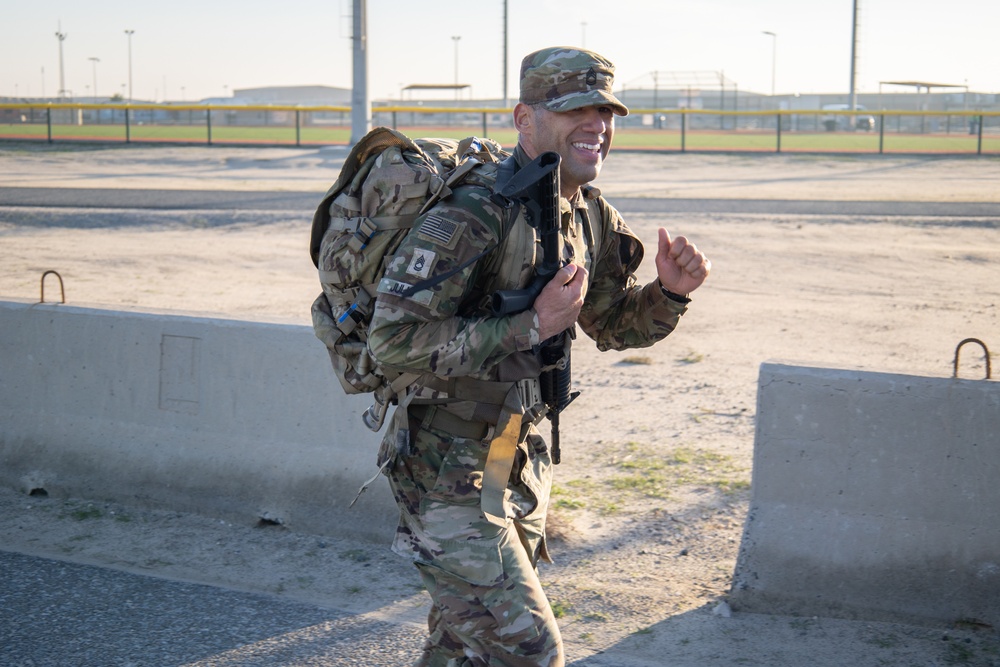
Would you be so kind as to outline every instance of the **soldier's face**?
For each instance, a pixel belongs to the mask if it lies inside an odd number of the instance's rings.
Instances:
[[[531,114],[527,128],[521,128],[522,146],[532,159],[544,151],[554,151],[560,154],[562,160],[560,172],[562,194],[567,197],[571,196],[582,186],[596,179],[611,147],[614,131],[614,112],[611,106],[591,106],[564,112],[553,112],[540,108],[529,107]]]

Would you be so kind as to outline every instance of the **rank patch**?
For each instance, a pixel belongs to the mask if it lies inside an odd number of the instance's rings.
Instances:
[[[424,279],[428,278],[431,269],[435,263],[436,253],[422,248],[416,248],[410,263],[405,273]]]
[[[460,223],[447,220],[437,215],[428,215],[417,230],[418,236],[436,243],[449,249],[454,249],[457,241],[465,227],[465,223]]]

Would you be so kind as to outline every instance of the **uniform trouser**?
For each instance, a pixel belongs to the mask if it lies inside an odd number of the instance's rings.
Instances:
[[[541,544],[552,468],[545,442],[533,429],[519,446],[507,498],[511,513],[505,526],[497,526],[483,518],[478,485],[490,443],[468,438],[458,438],[430,427],[425,423],[411,423],[412,454],[398,459],[389,474],[390,484],[403,516],[393,549],[413,557],[433,603],[428,619],[430,633],[418,666],[423,667],[561,667],[564,663],[560,632],[535,570]]]
[[[430,633],[417,667],[562,667],[564,663],[560,631],[536,573],[522,545],[515,537],[505,548],[505,580],[501,584],[490,586],[474,585],[431,565],[417,563],[423,581],[433,600],[428,619]],[[507,565],[508,558],[515,561]]]

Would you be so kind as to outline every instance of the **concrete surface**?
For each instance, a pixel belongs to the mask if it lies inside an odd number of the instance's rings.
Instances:
[[[309,327],[165,313],[139,312],[1,301],[0,316],[0,484],[26,492],[41,491],[53,496],[109,500],[202,513],[251,524],[262,519],[305,532],[389,541],[398,513],[381,477],[362,503],[347,511],[359,487],[376,472],[372,462],[380,437],[364,427],[360,416],[370,403],[365,396],[345,396],[331,370],[326,352]]]
[[[735,609],[810,616],[836,616],[899,621],[943,622],[959,620],[1000,627],[1000,455],[1000,382],[923,377],[764,363],[760,371],[751,501],[730,599]]]

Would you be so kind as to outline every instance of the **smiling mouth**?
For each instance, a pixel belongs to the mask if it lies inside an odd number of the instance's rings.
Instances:
[[[600,151],[601,144],[592,144],[581,142],[573,142],[573,147],[583,150],[596,153]]]

